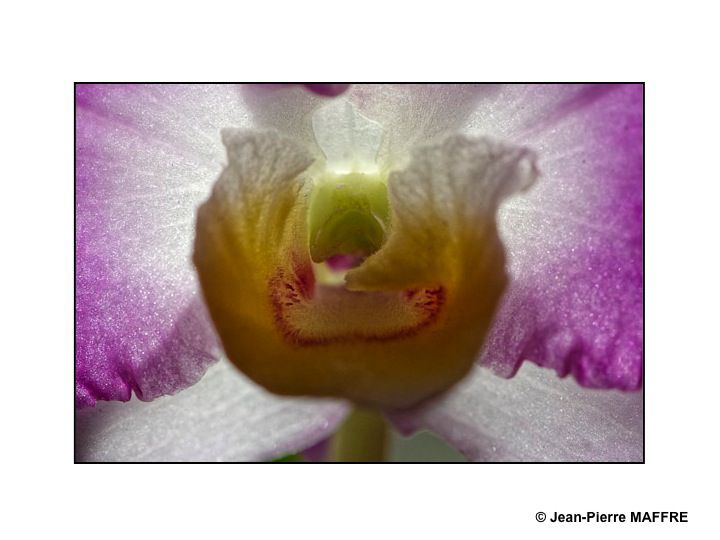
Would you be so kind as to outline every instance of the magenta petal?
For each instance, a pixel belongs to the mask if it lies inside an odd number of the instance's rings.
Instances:
[[[475,122],[492,133],[537,150],[541,176],[534,190],[509,202],[499,215],[500,228],[507,247],[512,280],[487,341],[480,361],[503,376],[512,376],[525,359],[555,370],[561,376],[572,374],[582,386],[634,390],[642,387],[643,335],[642,293],[643,283],[643,93],[642,85],[585,87],[581,85],[512,87],[497,99],[506,103],[506,119],[485,125],[482,117]]]
[[[79,407],[94,405],[97,400],[129,400],[133,390],[144,401],[175,392],[194,383],[217,358],[218,346],[198,293],[190,258],[195,209],[209,191],[224,158],[219,132],[222,127],[247,123],[237,88],[224,86],[77,85],[76,93],[76,403]]]
[[[307,89],[319,95],[330,97],[334,97],[339,95],[345,92],[350,86],[349,84],[341,83],[327,83],[325,84],[303,84]]]

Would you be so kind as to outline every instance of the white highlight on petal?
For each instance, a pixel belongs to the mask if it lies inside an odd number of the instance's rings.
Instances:
[[[151,402],[142,402],[134,398],[129,402],[99,402],[94,409],[85,409],[76,413],[75,459],[80,462],[151,461],[169,462],[198,461],[263,461],[306,448],[331,435],[348,411],[348,405],[339,401],[275,396],[258,387],[242,375],[226,360],[222,360],[209,369],[200,382],[176,395],[162,397]]]
[[[394,417],[397,426],[407,433],[424,427],[438,434],[473,461],[579,461],[639,462],[643,460],[643,397],[641,392],[626,393],[612,390],[592,390],[580,387],[571,378],[559,379],[555,372],[526,362],[513,379],[505,379],[495,376],[488,369],[477,367],[452,391],[410,413],[402,413]]]
[[[316,140],[327,160],[327,168],[335,173],[344,174],[352,172],[371,174],[379,172],[376,159],[383,137],[384,131],[381,125],[359,114],[351,103],[346,100],[333,100],[327,105],[315,111],[312,118],[312,125]]]

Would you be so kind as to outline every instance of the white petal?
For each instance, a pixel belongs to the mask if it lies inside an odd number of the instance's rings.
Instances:
[[[404,84],[393,85],[355,85],[351,87],[346,96],[360,112],[368,118],[381,124],[385,131],[378,159],[381,167],[396,170],[402,169],[408,161],[412,148],[437,140],[451,133],[459,132],[477,108],[492,100],[498,91],[497,85],[456,85],[438,84],[434,85]]]
[[[627,393],[611,390],[593,390],[579,387],[572,379],[559,379],[554,372],[525,363],[516,376],[508,380],[497,377],[487,369],[478,367],[454,390],[415,411],[396,416],[394,420],[403,431],[411,431],[425,427],[440,435],[471,459],[479,461],[643,461],[643,393]]]
[[[336,173],[343,174],[351,172],[372,173],[377,171],[376,159],[383,136],[383,129],[381,125],[360,115],[350,102],[345,100],[334,100],[327,105],[317,109],[312,118],[313,131],[317,142],[327,159],[327,168]]]
[[[224,359],[210,368],[200,382],[176,395],[159,398],[152,402],[142,402],[135,399],[128,403],[114,402],[101,402],[93,409],[80,410],[76,414],[76,460],[81,462],[110,461],[261,461],[306,448],[331,434],[347,413],[347,405],[338,401],[282,398],[271,395],[249,381]]]

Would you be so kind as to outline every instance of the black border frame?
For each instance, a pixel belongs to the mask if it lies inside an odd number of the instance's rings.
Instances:
[[[632,84],[642,86],[642,191],[643,195],[642,208],[643,215],[642,246],[642,311],[643,325],[642,334],[643,342],[642,347],[643,441],[642,445],[643,460],[635,462],[589,461],[559,461],[555,462],[531,461],[514,462],[508,461],[492,462],[361,462],[357,464],[378,463],[394,465],[412,464],[495,465],[516,465],[529,464],[560,465],[567,464],[644,465],[646,461],[646,406],[645,343],[645,179],[645,105],[646,101],[645,82],[626,81],[622,82],[593,82],[543,81],[528,82],[524,81],[506,82],[493,81],[480,83],[474,82],[356,82],[347,84],[443,84],[451,85],[468,84],[511,84],[516,85],[585,84],[608,85]],[[74,263],[73,272],[74,279],[73,290],[74,303],[73,328],[73,359],[77,354],[76,346],[77,334],[77,312],[75,307],[77,303],[77,94],[76,90],[79,85],[101,84],[170,85],[219,85],[242,84],[297,84],[282,82],[252,82],[248,83],[228,82],[185,82],[181,81],[167,82],[139,82],[135,81],[115,82],[75,81],[73,85],[73,182],[74,186],[73,201],[73,236]],[[228,462],[188,461],[171,462],[149,461],[138,462],[132,461],[79,461],[74,456],[74,464],[232,464],[246,463],[251,464],[355,464],[351,462],[288,462],[266,461]],[[75,438],[77,431],[75,396],[76,363],[73,367],[73,429]],[[77,442],[74,437],[73,448],[76,456]],[[301,84],[330,84],[317,82]]]

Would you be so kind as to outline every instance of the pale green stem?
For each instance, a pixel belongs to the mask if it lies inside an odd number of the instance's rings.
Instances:
[[[351,413],[333,436],[329,453],[330,461],[337,462],[383,462],[387,457],[389,429],[383,415],[376,410],[357,407]]]

